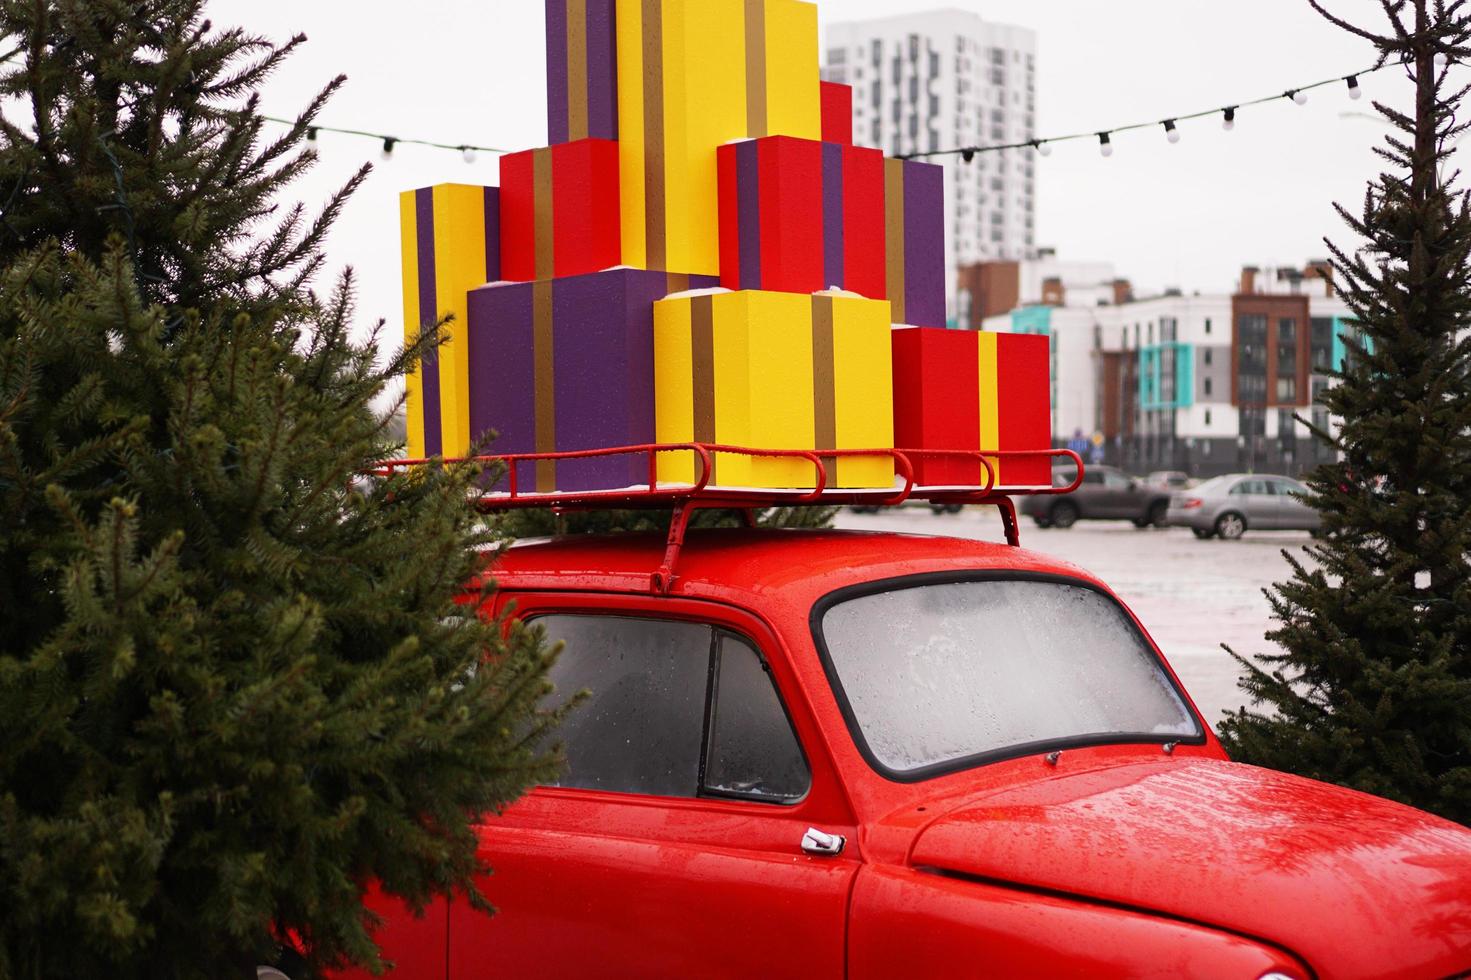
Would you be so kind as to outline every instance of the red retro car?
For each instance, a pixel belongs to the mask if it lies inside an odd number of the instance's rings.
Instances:
[[[400,978],[467,980],[486,977],[1091,977],[1328,978],[1445,977],[1471,970],[1471,832],[1425,813],[1357,792],[1231,762],[1141,625],[1104,584],[1077,568],[1011,546],[942,538],[832,531],[729,530],[670,537],[607,536],[528,543],[505,551],[492,571],[501,588],[494,602],[568,643],[554,675],[559,690],[592,692],[561,729],[569,763],[560,784],[537,789],[480,829],[493,919],[451,902],[416,920],[389,907],[381,941]]]

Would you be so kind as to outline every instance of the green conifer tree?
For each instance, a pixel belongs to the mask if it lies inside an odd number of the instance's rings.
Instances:
[[[1325,540],[1310,549],[1311,565],[1291,558],[1292,577],[1269,592],[1277,625],[1268,636],[1283,652],[1262,657],[1268,669],[1250,668],[1241,685],[1259,706],[1232,714],[1221,729],[1233,757],[1377,793],[1471,824],[1471,461],[1471,266],[1471,210],[1446,162],[1453,145],[1468,129],[1458,115],[1467,90],[1448,83],[1446,66],[1468,56],[1471,25],[1462,0],[1380,0],[1390,28],[1378,33],[1354,25],[1310,2],[1328,20],[1375,45],[1383,62],[1402,67],[1415,87],[1414,109],[1408,113],[1376,105],[1397,131],[1378,152],[1394,168],[1370,184],[1360,215],[1338,209],[1364,247],[1334,250],[1336,281],[1357,321],[1358,335],[1348,343],[1351,356],[1322,402],[1343,423],[1334,444],[1341,458],[1311,474],[1310,501],[1322,515]]]
[[[323,298],[309,288],[324,264],[321,241],[361,172],[316,217],[277,202],[313,160],[305,129],[341,80],[330,84],[289,129],[267,130],[252,91],[303,39],[278,47],[238,30],[215,30],[201,17],[202,0],[0,0],[0,978],[251,978],[288,937],[305,944],[305,968],[378,962],[360,899],[373,882],[417,908],[449,892],[467,892],[482,909],[472,818],[494,812],[555,771],[556,757],[541,746],[557,715],[540,711],[550,656],[536,631],[500,628],[457,601],[496,539],[467,505],[475,472],[443,467],[378,481],[359,474],[395,450],[375,401],[437,338],[377,367],[373,340],[352,339],[352,278],[344,274]]]

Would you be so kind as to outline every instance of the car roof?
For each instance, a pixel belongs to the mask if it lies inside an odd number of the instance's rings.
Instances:
[[[1082,569],[1051,557],[997,543],[947,537],[863,531],[771,529],[711,529],[690,531],[675,569],[674,596],[710,598],[742,605],[780,603],[808,610],[819,597],[848,586],[917,574],[996,571],[1077,578],[1096,585],[1102,584]],[[503,551],[488,570],[502,589],[512,590],[649,593],[652,573],[663,563],[667,541],[661,534],[581,535],[521,542]]]

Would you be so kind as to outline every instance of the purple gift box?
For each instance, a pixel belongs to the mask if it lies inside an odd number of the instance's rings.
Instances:
[[[549,146],[589,138],[618,140],[618,122],[615,11],[615,0],[546,0],[547,79]]]
[[[475,439],[493,430],[499,435],[486,451],[496,455],[573,451],[655,442],[653,304],[673,292],[718,286],[718,278],[619,268],[579,276],[520,283],[503,282],[480,287],[469,293],[470,425]],[[561,492],[618,488],[648,484],[649,462],[645,453],[521,464],[517,474],[518,491]],[[504,477],[493,489],[508,489]]]

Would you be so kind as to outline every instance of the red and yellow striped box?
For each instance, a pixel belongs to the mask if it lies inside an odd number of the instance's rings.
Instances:
[[[733,140],[774,134],[819,140],[822,130],[816,6],[799,0],[618,0],[616,15],[623,261],[633,267],[719,275],[716,148]]]
[[[620,265],[619,176],[619,144],[603,139],[587,139],[507,155],[501,159],[501,278],[523,282],[592,273]]]
[[[426,358],[407,380],[407,407],[408,454],[412,458],[465,455],[471,447],[469,419],[468,290],[500,278],[499,192],[496,188],[456,184],[442,184],[401,193],[400,202],[405,338],[410,343],[450,315],[448,342]]]
[[[1025,451],[1051,449],[1050,344],[1048,337],[901,326],[892,331],[894,433],[900,449]],[[985,477],[980,464],[917,454],[912,458],[917,486],[984,486]],[[1051,487],[1050,460],[1040,458],[992,460],[997,488],[1019,489]]]
[[[712,290],[667,298],[655,304],[655,417],[658,442],[705,442],[764,449],[816,450],[887,448],[893,447],[889,303],[842,293],[807,294]],[[815,469],[809,461],[716,454],[712,484],[730,487],[797,488],[814,486]],[[838,457],[828,462],[829,486],[847,488],[892,487],[895,469],[890,458]],[[659,476],[664,482],[693,482],[697,465],[692,453],[670,453],[661,458]]]

